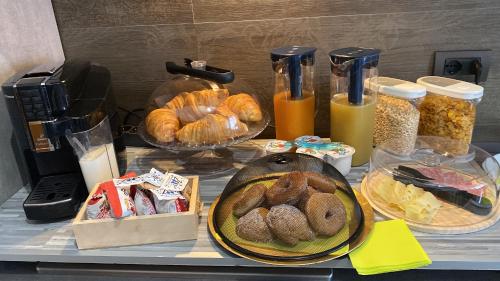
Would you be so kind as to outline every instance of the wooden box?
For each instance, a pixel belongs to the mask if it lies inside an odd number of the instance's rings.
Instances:
[[[79,249],[86,249],[121,246],[146,244],[197,239],[197,230],[199,222],[199,214],[201,210],[198,176],[188,177],[192,188],[191,200],[189,204],[189,210],[185,212],[173,214],[160,214],[145,216],[133,216],[120,219],[112,219],[86,220],[86,208],[92,194],[97,190],[96,186],[80,209],[72,224],[72,228],[75,236],[77,245]]]

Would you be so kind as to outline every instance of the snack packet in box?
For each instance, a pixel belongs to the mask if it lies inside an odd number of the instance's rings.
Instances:
[[[86,208],[86,213],[87,219],[98,219],[111,218],[111,210],[104,193],[102,188],[99,186],[97,190],[92,196],[88,203],[87,210]]]
[[[187,202],[185,198],[183,198],[179,197],[179,198],[168,200],[161,200],[155,201],[155,205],[157,206],[158,213],[177,213],[184,212],[188,210]]]
[[[160,187],[161,188],[152,189],[151,192],[153,193],[154,203],[157,213],[161,214],[162,213],[176,213],[188,210],[186,209],[187,202],[180,192],[168,190],[164,188]]]
[[[111,207],[106,196],[104,185],[100,184],[98,188],[89,201],[86,212],[87,219],[103,219],[112,217]],[[121,177],[122,179],[134,177],[136,174],[127,174]]]
[[[119,218],[131,216],[135,215],[136,211],[134,202],[131,196],[131,190],[133,193],[134,189],[129,186],[127,187],[116,187],[113,180],[111,180],[101,184],[100,186],[103,190],[109,203],[111,210],[111,216],[115,218]],[[136,177],[136,173],[132,172],[125,175],[120,179],[124,179]]]
[[[156,211],[154,206],[151,200],[146,193],[148,191],[137,188],[135,193],[134,202],[136,207],[136,211],[138,216],[147,215],[151,215],[156,214]]]

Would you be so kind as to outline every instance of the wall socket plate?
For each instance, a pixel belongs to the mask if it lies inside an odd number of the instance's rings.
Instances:
[[[464,50],[460,51],[436,51],[434,62],[433,75],[438,76],[442,76],[470,82],[475,82],[475,76],[472,71],[472,65],[475,60],[479,60],[481,64],[481,72],[479,76],[479,82],[483,82],[487,80],[488,73],[491,61],[491,50]]]

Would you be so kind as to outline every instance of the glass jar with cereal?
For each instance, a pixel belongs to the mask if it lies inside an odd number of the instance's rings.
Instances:
[[[471,142],[476,113],[476,106],[480,102],[483,95],[483,87],[470,83],[458,80],[448,78],[432,76],[418,78],[417,83],[425,86],[427,90],[427,94],[421,105],[420,110],[419,135],[425,135],[446,137],[457,140],[467,144]],[[451,152],[459,154],[467,152],[465,147],[458,147]]]
[[[378,99],[376,107],[373,140],[374,145],[377,146],[392,139],[397,139],[399,140],[393,148],[399,153],[404,154],[409,154],[413,151],[415,142],[417,137],[418,125],[420,116],[419,109],[420,105],[426,94],[426,89],[424,86],[411,82],[388,77],[379,77],[370,83],[364,83],[369,86],[371,91],[377,92]]]

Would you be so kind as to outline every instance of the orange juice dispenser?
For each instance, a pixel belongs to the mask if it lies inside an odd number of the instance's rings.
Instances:
[[[331,60],[331,97],[330,101],[331,135],[331,140],[344,143],[354,147],[355,151],[352,161],[352,166],[359,166],[368,162],[372,151],[373,143],[373,134],[376,100],[376,91],[364,91],[371,88],[363,83],[369,83],[378,76],[377,68],[380,51],[376,49],[351,47],[332,51],[329,55]]]
[[[273,101],[274,105],[276,139],[285,140],[293,140],[298,137],[306,135],[314,135],[315,100],[314,85],[314,55],[317,48],[294,46],[273,49],[271,53],[272,66],[274,71],[274,77],[275,88]]]

